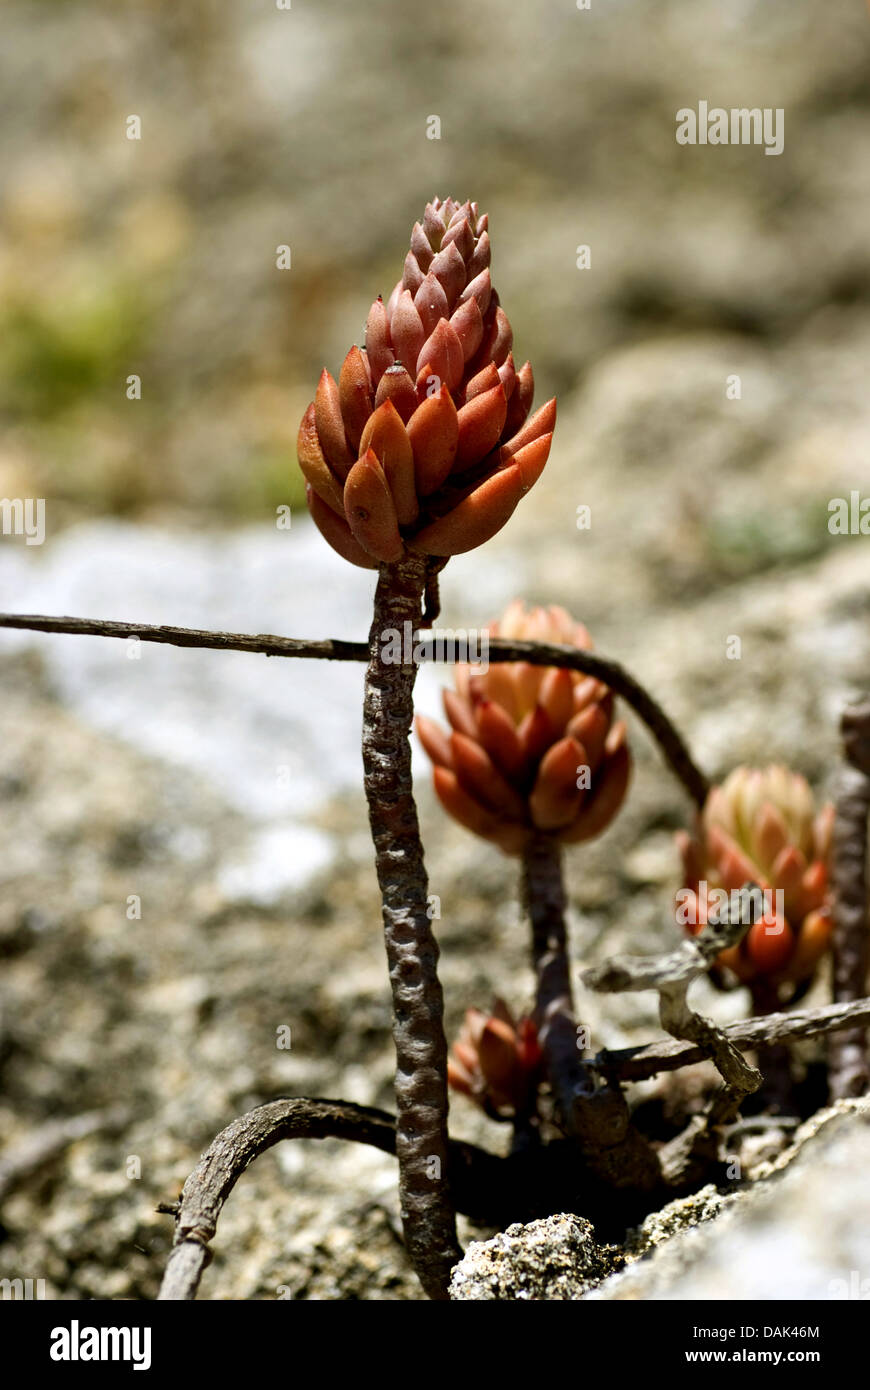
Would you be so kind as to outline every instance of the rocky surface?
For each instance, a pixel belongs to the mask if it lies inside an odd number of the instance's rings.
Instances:
[[[591,1223],[575,1215],[563,1214],[526,1224],[515,1224],[487,1242],[473,1242],[452,1274],[450,1298],[457,1301],[486,1300],[570,1300],[579,1298],[621,1264],[621,1255],[614,1247],[601,1245],[596,1241]]]
[[[569,1213],[511,1228],[493,1239],[472,1244],[452,1275],[451,1298],[458,1300],[514,1299],[540,1301],[588,1298],[592,1300],[821,1300],[870,1298],[870,1225],[867,1221],[866,1169],[870,1154],[870,1100],[841,1102],[817,1115],[798,1130],[787,1149],[728,1192],[709,1186],[654,1213],[628,1235],[623,1251],[598,1244],[590,1224]]]
[[[719,1301],[870,1299],[870,1227],[865,1176],[870,1158],[870,1101],[843,1102],[815,1117],[799,1130],[788,1150],[756,1173],[754,1182],[737,1194],[699,1208],[697,1197],[676,1203],[646,1222],[637,1248],[649,1252],[590,1294],[593,1299],[715,1300]]]

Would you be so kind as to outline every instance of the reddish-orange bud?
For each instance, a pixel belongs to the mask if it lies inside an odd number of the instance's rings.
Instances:
[[[347,354],[337,383],[324,371],[315,395],[313,428],[308,415],[300,432],[300,465],[315,494],[334,508],[358,459],[371,447],[380,461],[394,503],[401,553],[386,515],[352,523],[366,528],[366,544],[375,546],[374,558],[414,551],[443,557],[475,547],[497,531],[541,472],[548,454],[554,414],[552,407],[527,422],[533,384],[529,365],[516,372],[511,350],[512,330],[491,283],[488,222],[473,203],[434,199],[414,228],[400,279],[385,302],[379,297],[372,305],[366,322],[365,351],[355,347]],[[393,419],[386,442],[371,418],[389,404],[407,433],[413,464]],[[361,487],[359,471],[353,487]]]

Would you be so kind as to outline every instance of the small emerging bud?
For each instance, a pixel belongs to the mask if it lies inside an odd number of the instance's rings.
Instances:
[[[751,984],[764,976],[773,986],[799,984],[812,976],[820,959],[829,947],[832,927],[827,865],[834,808],[828,804],[816,815],[809,785],[803,777],[779,765],[760,771],[740,766],[709,793],[694,838],[683,832],[678,836],[688,893],[695,896],[688,929],[693,936],[707,923],[706,903],[715,889],[734,894],[750,883],[770,894],[771,908],[752,926],[738,946],[721,953],[716,966],[730,970],[741,982]],[[781,910],[776,907],[778,893]]]
[[[520,855],[534,836],[545,833],[564,843],[579,842],[600,834],[615,816],[625,796],[631,769],[624,724],[613,722],[613,695],[602,683],[567,669],[539,667],[520,662],[492,664],[484,674],[468,666],[456,666],[456,691],[444,691],[445,711],[453,732],[448,738],[434,721],[419,716],[416,727],[421,743],[433,762],[435,791],[448,813],[468,829],[493,842],[508,854]],[[527,611],[518,600],[487,631],[493,636],[590,648],[589,634],[560,607]],[[475,496],[474,492],[439,524],[456,525]],[[519,476],[519,457],[497,477],[507,481]]]

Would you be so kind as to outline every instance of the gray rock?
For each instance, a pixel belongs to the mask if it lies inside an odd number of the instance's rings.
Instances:
[[[449,1295],[455,1300],[576,1300],[618,1267],[621,1257],[615,1247],[597,1244],[591,1222],[573,1214],[560,1214],[525,1225],[515,1224],[489,1241],[472,1243],[453,1273]]]
[[[702,1193],[671,1205],[644,1223],[644,1237],[636,1245],[649,1252],[588,1296],[594,1299],[688,1300],[870,1299],[870,1223],[866,1218],[868,1206],[866,1174],[870,1156],[870,1099],[843,1102],[814,1116],[796,1135],[794,1144],[775,1161],[762,1167],[751,1187],[719,1200],[719,1214],[700,1225],[694,1223]]]

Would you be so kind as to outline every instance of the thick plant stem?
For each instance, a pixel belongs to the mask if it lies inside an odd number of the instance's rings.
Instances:
[[[523,855],[522,896],[532,928],[532,958],[536,981],[536,1023],[560,1126],[578,1142],[590,1171],[610,1185],[647,1189],[658,1184],[660,1174],[654,1153],[630,1121],[627,1104],[619,1086],[606,1077],[602,1083],[582,1059],[574,1011],[565,918],[566,906],[560,846],[554,837],[543,834],[532,838]]]
[[[413,690],[416,674],[411,645],[420,621],[426,574],[425,559],[410,557],[381,568],[376,592],[365,686],[363,745],[365,788],[383,906],[383,920],[393,1005],[393,1032],[396,1051],[397,1149],[402,1220],[409,1255],[426,1293],[433,1299],[447,1299],[450,1270],[461,1256],[448,1180],[447,1093],[447,1048],[443,1025],[443,997],[437,971],[438,949],[428,913],[428,884],[412,787],[409,735],[413,716]]]
[[[846,764],[840,771],[836,790],[831,873],[834,896],[834,924],[833,941],[835,1002],[847,1003],[863,996],[866,991],[870,961],[870,922],[868,918],[868,818],[870,814],[870,700],[845,709],[841,724]],[[831,1100],[862,1095],[867,1090],[870,1077],[866,1027],[858,1026],[829,1037],[829,1085]]]
[[[535,1021],[553,1095],[564,1125],[570,1130],[576,1098],[583,1093],[591,1094],[593,1086],[580,1057],[574,1012],[565,920],[565,901],[560,846],[552,836],[541,835],[532,840],[525,851],[523,865],[522,894],[532,930],[532,959],[536,983]]]

